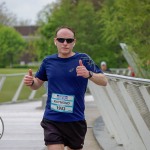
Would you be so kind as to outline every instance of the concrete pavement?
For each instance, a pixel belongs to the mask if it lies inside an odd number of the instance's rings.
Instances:
[[[0,141],[0,150],[44,150],[45,148],[43,138],[43,131],[40,125],[40,122],[43,115],[43,110],[39,108],[42,106],[41,101],[33,101],[31,102],[20,103],[12,104],[0,105],[0,115],[3,119],[5,127],[4,135]],[[93,128],[95,119],[100,115],[95,103],[91,97],[86,97],[86,109],[85,113],[88,127],[88,129],[83,150],[101,150],[99,145],[95,139],[93,135]]]

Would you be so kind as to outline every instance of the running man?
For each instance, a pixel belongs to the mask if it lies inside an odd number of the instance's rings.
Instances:
[[[60,27],[57,31],[54,39],[54,43],[56,46],[58,53],[46,57],[43,61],[39,69],[35,75],[35,77],[33,77],[31,68],[29,71],[28,75],[25,75],[24,80],[24,84],[34,90],[35,90],[41,87],[46,80],[48,83],[48,93],[47,102],[45,110],[41,124],[44,130],[44,136],[45,144],[49,150],[63,150],[66,145],[68,150],[81,150],[83,147],[85,137],[87,129],[86,121],[84,116],[85,104],[84,98],[87,86],[88,79],[92,81],[96,84],[103,86],[106,86],[107,80],[104,74],[99,68],[87,54],[83,53],[74,52],[73,49],[76,43],[75,32],[71,28],[67,27]]]

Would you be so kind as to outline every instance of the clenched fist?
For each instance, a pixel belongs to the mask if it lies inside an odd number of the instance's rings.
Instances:
[[[27,86],[32,86],[34,83],[33,74],[31,69],[29,69],[28,75],[25,75],[24,80],[24,84]]]

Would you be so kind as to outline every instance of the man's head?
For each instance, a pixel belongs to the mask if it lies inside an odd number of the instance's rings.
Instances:
[[[57,29],[56,32],[54,40],[55,45],[57,46],[58,52],[59,57],[66,57],[64,58],[72,56],[72,50],[74,46],[76,41],[75,37],[75,33],[74,30],[68,27],[61,27]]]
[[[102,71],[106,71],[107,67],[107,65],[105,61],[102,61],[101,63],[101,67]]]
[[[55,37],[57,37],[57,34],[59,30],[63,29],[67,29],[71,31],[74,35],[74,39],[75,37],[75,31],[71,28],[67,26],[62,26],[58,28],[57,28],[55,33]]]

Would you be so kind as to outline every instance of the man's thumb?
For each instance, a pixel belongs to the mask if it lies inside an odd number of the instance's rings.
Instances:
[[[83,66],[82,60],[79,60],[79,66]]]
[[[32,71],[33,70],[29,69],[29,76],[33,76]]]

